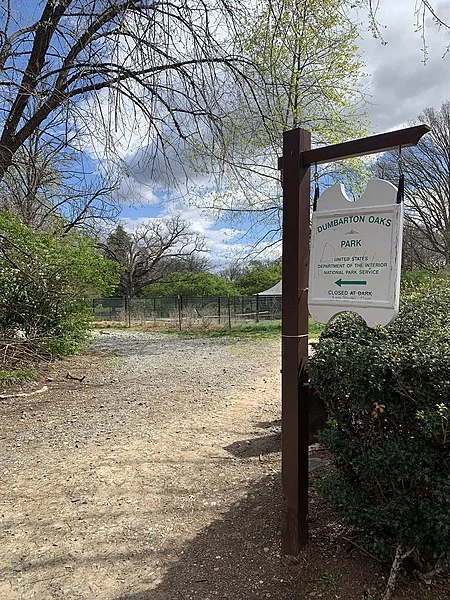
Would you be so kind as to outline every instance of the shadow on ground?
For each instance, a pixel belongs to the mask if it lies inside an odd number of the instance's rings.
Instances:
[[[223,448],[237,458],[248,458],[262,456],[266,454],[278,452],[281,450],[281,432],[272,434],[250,439],[251,440],[239,440]]]
[[[319,597],[326,599],[345,598],[349,600],[363,598],[369,587],[376,588],[380,576],[372,561],[360,556],[354,557],[340,551],[337,531],[328,509],[314,494],[311,500],[311,542],[297,559],[281,556],[280,546],[281,484],[279,475],[269,475],[251,484],[246,498],[236,504],[218,520],[205,529],[183,548],[176,562],[161,580],[144,592],[124,594],[113,600],[211,600],[216,597],[225,600],[254,600],[268,598],[279,600],[298,600]],[[354,576],[355,568],[358,575],[363,568],[363,575],[359,578]]]

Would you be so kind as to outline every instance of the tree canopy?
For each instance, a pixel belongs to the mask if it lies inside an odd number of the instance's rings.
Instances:
[[[230,281],[225,279],[218,275],[209,273],[198,273],[187,271],[170,273],[166,279],[162,282],[153,284],[146,287],[143,294],[148,297],[171,296],[189,296],[193,297],[204,296],[238,296],[239,292],[235,284]]]
[[[87,171],[80,156],[67,147],[67,141],[63,139],[48,139],[48,130],[37,129],[24,142],[15,154],[13,163],[0,182],[0,207],[14,215],[30,228],[38,231],[57,232],[68,232],[74,229],[97,230],[108,220],[117,218],[119,208],[113,193],[117,183],[117,177],[110,178],[105,174],[88,175]]]
[[[169,2],[144,0],[42,0],[33,12],[20,0],[10,0],[0,6],[0,157],[1,205],[29,223],[62,216],[66,231],[94,219],[114,215],[113,188],[117,181],[102,181],[108,160],[98,164],[99,182],[92,188],[91,174],[84,171],[78,181],[64,177],[59,160],[67,161],[86,150],[122,159],[124,181],[130,173],[129,156],[138,153],[143,169],[149,169],[154,182],[158,172],[171,172],[179,182],[192,166],[203,171],[202,176],[218,175],[218,194],[202,194],[197,203],[234,219],[243,209],[251,218],[250,232],[267,244],[279,242],[281,217],[279,175],[275,164],[283,129],[299,125],[313,129],[317,141],[336,142],[365,131],[361,115],[361,88],[357,86],[363,65],[356,46],[358,28],[349,16],[354,5],[364,7],[376,23],[376,10],[370,1],[310,0],[267,1],[254,7],[239,0]],[[446,27],[436,5],[421,0],[416,7]]]
[[[194,0],[178,3],[148,0],[47,0],[37,6],[37,19],[25,3],[12,0],[0,7],[0,180],[13,162],[16,152],[37,129],[46,129],[48,138],[55,136],[69,141],[73,130],[88,131],[94,137],[97,130],[106,146],[117,128],[122,132],[132,127],[137,136],[142,119],[146,121],[147,139],[154,149],[170,147],[173,134],[184,140],[197,133],[200,137],[205,126],[216,135],[220,131],[222,113],[215,98],[222,93],[221,85],[225,77],[231,78],[238,87],[246,84],[247,76],[242,69],[246,59],[236,53],[231,39],[246,9],[239,0],[211,3]],[[97,128],[92,127],[93,118],[92,109],[96,110]]]
[[[362,90],[359,83],[362,75],[362,62],[356,43],[358,35],[357,27],[348,16],[349,3],[338,0],[317,1],[285,0],[280,3],[269,2],[261,4],[246,23],[246,35],[240,39],[241,50],[249,59],[248,71],[262,75],[266,86],[249,102],[238,90],[232,103],[234,110],[231,117],[225,124],[226,146],[224,181],[218,194],[199,197],[198,204],[215,210],[223,217],[238,219],[242,214],[246,222],[251,221],[250,233],[257,242],[262,241],[267,245],[279,242],[281,225],[281,192],[277,159],[282,153],[282,134],[284,130],[299,126],[313,130],[315,143],[333,143],[363,134],[365,130]]]
[[[251,261],[246,271],[241,275],[237,281],[237,286],[241,295],[250,295],[259,293],[273,286],[281,280],[282,272],[281,261],[279,260],[272,263],[264,263],[260,261]]]

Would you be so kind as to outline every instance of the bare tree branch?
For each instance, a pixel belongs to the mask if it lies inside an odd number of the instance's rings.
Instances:
[[[140,115],[144,115],[150,124],[151,135],[163,137],[170,122],[180,137],[187,137],[207,123],[219,134],[223,111],[214,100],[214,93],[221,93],[220,85],[225,75],[246,84],[249,95],[253,95],[255,84],[250,86],[248,71],[243,68],[249,61],[241,54],[236,54],[225,32],[236,28],[239,18],[246,10],[240,0],[212,3],[195,0],[173,2],[165,0],[46,0],[39,19],[25,27],[14,22],[13,15],[27,18],[11,0],[0,15],[0,66],[3,77],[0,83],[0,112],[3,116],[0,132],[0,180],[4,175],[19,148],[38,129],[44,129],[52,114],[63,109],[68,109],[67,131],[74,127],[74,115],[79,115],[78,124],[89,120],[88,111],[96,104],[103,111],[101,95],[103,90],[110,90],[113,95],[113,119],[120,121],[125,111],[130,116],[129,106],[123,104],[127,100],[138,109],[135,126]]]
[[[133,233],[127,233],[120,224],[109,236],[106,242],[98,244],[104,255],[122,265],[123,269],[121,277],[121,292],[128,297],[133,297],[139,294],[145,286],[163,279],[172,269],[173,264],[197,256],[206,250],[205,242],[203,236],[191,231],[189,223],[176,215],[167,219],[157,219],[151,220],[141,225]]]
[[[439,110],[428,108],[418,117],[417,123],[427,122],[432,129],[431,133],[422,139],[416,147],[402,150],[402,163],[405,176],[405,217],[409,227],[405,240],[408,240],[408,250],[414,252],[419,264],[413,262],[414,266],[422,266],[427,263],[450,264],[450,101],[445,101]],[[398,177],[398,154],[388,154],[377,163],[377,173],[397,184]],[[407,259],[407,264],[412,262]]]

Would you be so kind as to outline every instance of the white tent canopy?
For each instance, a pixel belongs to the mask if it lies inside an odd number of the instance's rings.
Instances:
[[[259,293],[258,295],[261,296],[281,296],[282,294],[282,280],[279,281],[279,282],[270,288]]]

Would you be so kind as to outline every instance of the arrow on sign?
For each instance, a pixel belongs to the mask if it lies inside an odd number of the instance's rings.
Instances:
[[[354,281],[347,281],[340,279],[334,283],[340,287],[343,285],[367,285],[367,281],[356,280]]]

